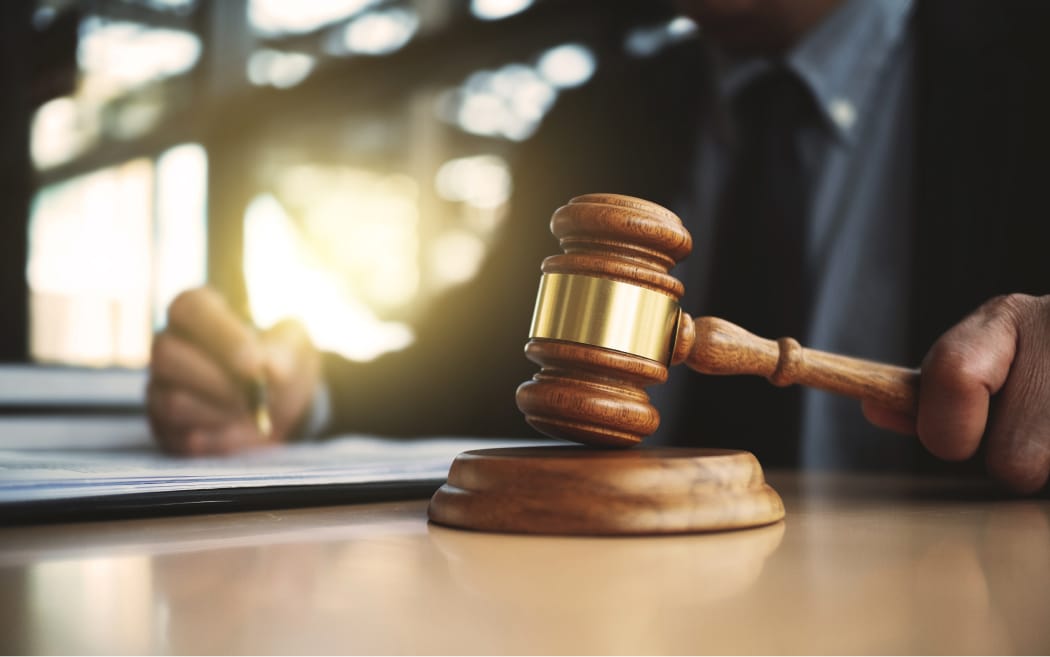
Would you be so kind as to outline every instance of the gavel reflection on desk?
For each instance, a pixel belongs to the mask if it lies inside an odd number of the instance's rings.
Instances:
[[[794,338],[762,339],[726,321],[712,317],[691,318],[678,307],[685,286],[668,271],[692,250],[691,237],[675,214],[649,201],[612,194],[591,194],[575,198],[555,212],[550,226],[565,252],[546,258],[525,355],[542,369],[517,389],[516,401],[530,425],[547,435],[591,446],[480,450],[459,455],[452,465],[447,482],[433,496],[428,515],[437,523],[480,530],[531,533],[604,535],[680,533],[743,528],[776,522],[784,516],[782,500],[766,482],[760,464],[750,452],[712,449],[593,449],[633,447],[657,429],[660,416],[643,388],[667,380],[669,365],[683,362],[703,374],[758,374],[781,386],[797,383],[872,401],[890,410],[915,415],[919,372],[913,370],[802,348]]]
[[[691,369],[711,375],[761,375],[777,386],[800,384],[876,403],[888,409],[915,415],[919,371],[803,348],[794,338],[762,339],[723,319],[708,317],[692,318],[677,305],[684,292],[683,284],[667,272],[693,248],[691,238],[678,217],[655,203],[620,195],[594,194],[577,197],[555,212],[550,226],[565,252],[546,258],[526,355],[542,370],[517,390],[517,404],[530,424],[547,435],[600,446],[633,446],[658,429],[659,417],[643,388],[667,380],[668,366],[684,362]]]

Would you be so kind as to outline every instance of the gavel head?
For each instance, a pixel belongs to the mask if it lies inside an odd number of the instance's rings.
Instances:
[[[678,303],[684,292],[683,284],[667,272],[691,251],[692,239],[676,215],[651,201],[611,194],[591,194],[575,198],[554,213],[550,226],[565,253],[546,257],[531,329],[524,353],[542,369],[517,389],[516,401],[530,425],[547,435],[600,446],[625,447],[636,445],[658,428],[659,416],[643,387],[666,381],[669,363],[681,360],[674,352],[677,332],[692,329],[692,322],[683,322]]]

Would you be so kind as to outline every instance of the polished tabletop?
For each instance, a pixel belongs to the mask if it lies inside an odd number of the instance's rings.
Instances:
[[[0,650],[5,653],[374,653],[631,653],[1050,653],[1050,499],[1003,499],[982,483],[901,477],[775,473],[769,479],[784,497],[788,515],[783,522],[758,529],[702,535],[635,538],[578,538],[496,535],[455,530],[427,524],[425,500],[392,503],[7,528],[0,530]]]

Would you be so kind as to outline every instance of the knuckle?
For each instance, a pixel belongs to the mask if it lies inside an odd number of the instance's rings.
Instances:
[[[1023,308],[1035,300],[1035,297],[1021,293],[1012,293],[995,296],[986,304],[990,309],[1000,311],[1009,311],[1018,308]]]
[[[982,313],[991,320],[1012,320],[1017,324],[1046,303],[1040,299],[1023,293],[1011,293],[994,297],[984,304],[981,309]]]
[[[169,323],[176,324],[187,321],[195,315],[203,305],[213,301],[219,294],[209,287],[199,287],[182,291],[173,299],[168,308],[168,317]]]
[[[181,391],[168,388],[156,389],[152,395],[153,403],[151,406],[154,410],[155,414],[166,422],[171,422],[179,419],[187,413],[188,399],[186,393]]]
[[[977,358],[972,347],[964,343],[942,339],[932,347],[922,367],[923,377],[936,382],[941,386],[947,386],[951,388],[968,387],[975,381],[982,381],[985,375],[983,362]]]

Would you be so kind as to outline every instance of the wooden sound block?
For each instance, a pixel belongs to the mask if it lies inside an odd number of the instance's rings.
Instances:
[[[453,461],[447,482],[432,496],[428,512],[431,521],[444,525],[493,532],[572,535],[623,535],[687,533],[745,528],[773,523],[784,517],[784,506],[778,494],[766,483],[758,460],[750,452],[712,449],[643,448],[630,450],[604,450],[575,446],[552,446],[474,450],[462,453]]]

